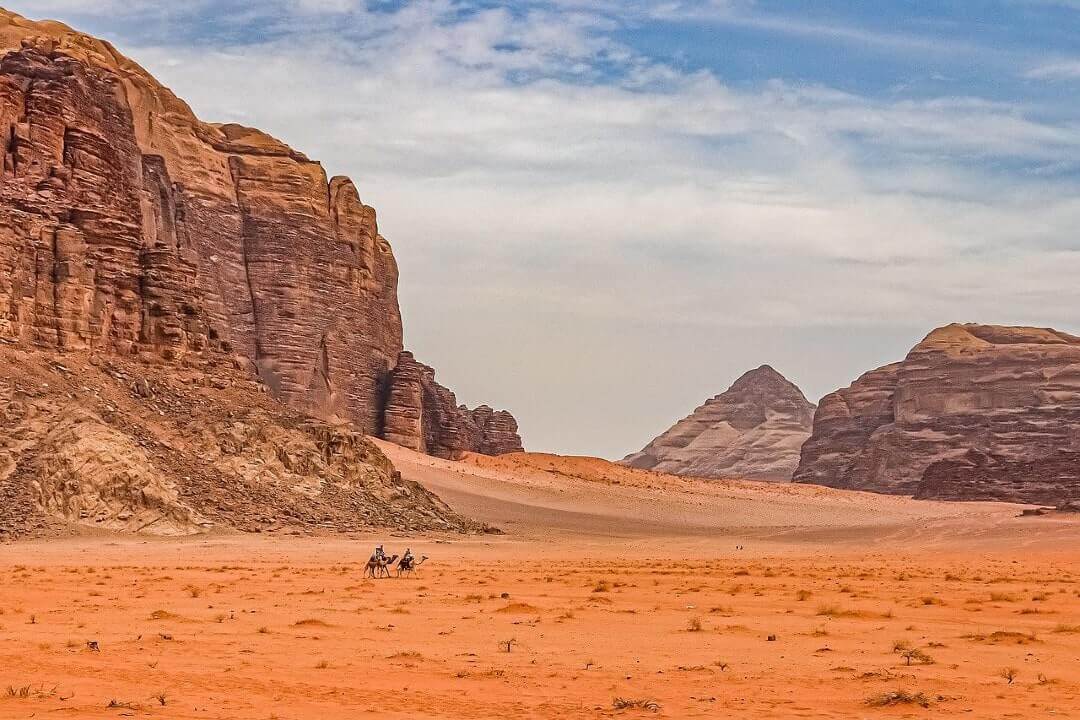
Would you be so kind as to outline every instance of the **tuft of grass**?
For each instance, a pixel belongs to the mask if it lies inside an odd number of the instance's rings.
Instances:
[[[878,694],[871,696],[866,700],[866,704],[872,707],[888,707],[900,705],[917,705],[926,708],[930,706],[931,701],[921,692],[917,692],[913,693],[904,689],[900,689],[895,691]]]
[[[1012,643],[1021,645],[1038,642],[1038,638],[1034,632],[1026,633],[1015,631],[998,630],[988,634],[977,633],[960,636],[964,639],[976,642],[988,642],[993,644],[1006,643]]]
[[[859,617],[863,614],[858,611],[842,608],[836,605],[822,605],[818,607],[816,615],[821,616],[826,616],[831,618],[848,617]]]
[[[700,632],[704,629],[700,618],[695,617],[690,619],[687,626],[687,632]]]
[[[659,712],[661,708],[659,704],[655,701],[650,699],[631,699],[620,697],[614,697],[612,704],[613,708],[617,710],[634,709],[640,709],[652,712]]]
[[[810,591],[805,589],[801,589],[796,592],[796,601],[803,602],[809,599],[814,594]]]

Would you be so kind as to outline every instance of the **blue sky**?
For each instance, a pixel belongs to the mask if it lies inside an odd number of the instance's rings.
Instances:
[[[954,320],[1030,324],[1080,332],[1080,0],[851,1],[705,0],[536,0],[531,2],[308,0],[162,2],[158,0],[17,0],[6,5],[31,17],[53,17],[113,41],[186,99],[203,119],[246,123],[266,130],[356,181],[399,257],[407,343],[471,404],[484,401],[514,409],[530,448],[618,457],[632,451],[752,366],[770,362],[815,399],[873,367],[899,358],[931,328]]]

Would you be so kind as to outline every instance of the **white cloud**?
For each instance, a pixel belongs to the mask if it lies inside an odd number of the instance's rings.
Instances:
[[[1080,79],[1080,60],[1066,60],[1048,63],[1032,68],[1025,73],[1024,76],[1031,79],[1050,80],[1075,80]]]

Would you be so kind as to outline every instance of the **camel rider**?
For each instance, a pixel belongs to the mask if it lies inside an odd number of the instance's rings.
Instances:
[[[400,567],[407,569],[411,567],[414,561],[414,557],[411,552],[411,549],[407,548],[400,562]]]
[[[373,557],[374,561],[381,563],[387,559],[382,544],[376,547]]]

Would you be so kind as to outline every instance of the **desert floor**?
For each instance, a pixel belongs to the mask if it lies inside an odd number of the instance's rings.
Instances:
[[[993,504],[939,504],[811,488],[680,480],[616,468],[600,461],[537,456],[452,463],[387,448],[404,474],[431,486],[458,509],[504,527],[506,535],[423,537],[206,536],[182,539],[87,537],[0,545],[0,717],[347,718],[844,717],[1080,717],[1080,517],[1018,517],[1019,507]],[[375,542],[430,557],[412,578],[363,580],[363,564]]]

